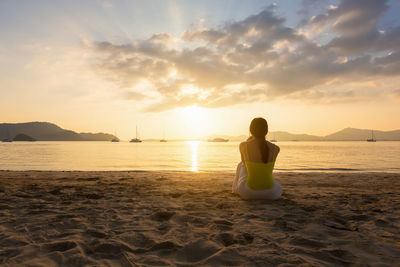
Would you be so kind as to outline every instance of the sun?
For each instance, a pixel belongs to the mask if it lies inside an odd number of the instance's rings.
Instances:
[[[210,126],[209,124],[210,120],[208,113],[206,109],[195,106],[187,106],[180,109],[180,113],[184,129],[187,134],[193,138],[198,138],[202,137],[208,133]]]

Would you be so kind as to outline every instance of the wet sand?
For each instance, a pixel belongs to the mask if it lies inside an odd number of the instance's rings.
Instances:
[[[299,266],[341,266],[346,265],[399,266],[400,258],[400,174],[374,173],[277,173],[275,177],[283,187],[283,196],[278,201],[244,201],[230,192],[234,173],[220,172],[195,173],[187,172],[40,172],[36,171],[22,172],[0,171],[0,266],[129,266],[156,265],[208,266],[221,265],[268,266]]]

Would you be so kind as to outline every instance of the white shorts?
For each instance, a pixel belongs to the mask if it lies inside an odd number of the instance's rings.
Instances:
[[[282,194],[282,189],[280,184],[274,179],[274,187],[268,189],[262,190],[256,190],[249,188],[246,181],[247,177],[247,172],[245,164],[242,162],[240,162],[237,167],[236,176],[232,186],[232,193],[238,193],[242,199],[260,199],[275,200],[279,198]]]

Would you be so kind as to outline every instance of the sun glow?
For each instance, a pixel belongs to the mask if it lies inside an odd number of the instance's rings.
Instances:
[[[185,131],[193,138],[198,138],[203,136],[209,132],[210,127],[210,123],[209,117],[207,114],[206,109],[197,107],[198,106],[188,106],[186,107],[180,108],[181,117],[184,123],[185,127]]]
[[[187,143],[190,145],[191,149],[191,153],[192,157],[191,158],[191,171],[196,172],[198,171],[198,151],[199,141],[188,141]]]

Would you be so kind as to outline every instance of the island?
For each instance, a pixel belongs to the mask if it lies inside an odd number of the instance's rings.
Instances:
[[[64,129],[55,124],[47,122],[27,122],[25,123],[0,123],[0,140],[6,139],[8,140],[12,140],[12,136],[15,136],[14,141],[31,141],[35,140],[40,141],[109,141],[119,138],[111,134],[105,133],[78,133],[74,131],[70,130]]]
[[[28,135],[21,133],[19,134],[17,134],[13,139],[13,141],[36,141],[36,139]]]

